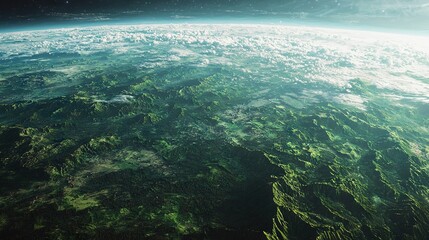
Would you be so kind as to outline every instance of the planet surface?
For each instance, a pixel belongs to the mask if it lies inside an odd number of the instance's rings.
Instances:
[[[0,234],[2,239],[263,239],[429,239],[429,50],[427,37],[357,30],[305,26],[240,24],[148,24],[95,26],[0,33]]]

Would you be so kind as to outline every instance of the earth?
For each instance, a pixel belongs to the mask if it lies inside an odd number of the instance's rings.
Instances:
[[[0,237],[7,239],[271,239],[429,239],[429,50],[427,37],[392,33],[305,26],[238,24],[151,24],[96,26],[0,33]]]

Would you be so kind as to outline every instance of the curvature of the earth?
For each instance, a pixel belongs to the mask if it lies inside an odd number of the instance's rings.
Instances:
[[[429,55],[428,38],[371,32],[272,25],[179,25],[110,26],[6,33],[0,34],[0,236],[10,238],[29,238],[34,237],[63,238],[250,239],[425,239],[429,237]]]

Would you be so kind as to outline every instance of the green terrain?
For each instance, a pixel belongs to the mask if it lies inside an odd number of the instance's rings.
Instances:
[[[0,67],[0,234],[2,239],[291,239],[429,239],[429,102],[416,100],[396,89],[381,89],[360,76],[352,76],[347,89],[322,82],[305,81],[299,70],[284,69],[276,65],[254,72],[239,71],[236,66],[215,64],[204,65],[178,64],[151,68],[139,65],[140,58],[127,51],[118,55],[105,50],[89,55],[65,53],[12,57],[8,58],[4,52]],[[354,105],[333,100],[351,93],[367,100]],[[352,68],[343,59],[334,66],[339,69]],[[391,94],[406,96],[395,102],[385,96]],[[429,79],[416,77],[426,87]],[[312,58],[324,58],[308,54],[310,69]],[[250,56],[244,60],[257,67]],[[278,76],[284,76],[291,81],[286,81]]]

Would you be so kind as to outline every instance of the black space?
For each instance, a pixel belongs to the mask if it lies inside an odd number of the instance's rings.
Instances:
[[[104,12],[127,11],[135,10],[144,11],[180,10],[233,6],[247,2],[250,6],[253,1],[225,0],[214,0],[210,1],[204,0],[163,0],[159,1],[143,0],[14,0],[16,1],[9,0],[6,2],[1,1],[1,10],[4,14],[11,15],[15,14],[44,15],[54,12],[74,13],[93,12]]]
[[[139,12],[140,15],[148,15],[161,14],[166,12],[173,13],[181,13],[185,12],[189,14],[209,15],[230,10],[244,12],[275,11],[277,10],[285,12],[292,11],[308,11],[312,9],[329,8],[336,7],[339,0],[326,0],[321,3],[315,0],[214,0],[7,0],[0,2],[0,20],[19,20],[31,18],[43,18],[71,14],[121,14],[129,12]]]
[[[315,22],[346,24],[357,26],[370,26],[404,30],[419,31],[429,33],[429,3],[425,0],[376,0],[245,0],[1,0],[0,5],[0,28],[12,28],[17,25],[36,25],[40,23],[76,23],[100,21],[115,21],[130,18],[139,18],[156,21],[162,20],[175,21],[179,18],[216,20],[224,17],[236,19],[249,19],[268,18],[278,22],[284,20],[307,20]]]

